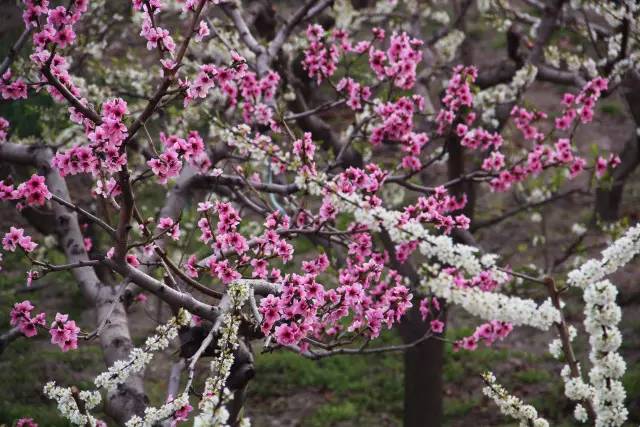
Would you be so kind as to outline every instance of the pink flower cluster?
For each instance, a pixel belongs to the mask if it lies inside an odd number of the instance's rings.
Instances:
[[[65,351],[77,349],[78,345],[78,333],[80,332],[80,328],[76,326],[75,321],[69,320],[67,314],[56,313],[55,319],[52,323],[49,331],[51,336],[51,343],[59,346],[64,353]]]
[[[38,427],[38,424],[31,418],[22,418],[16,421],[16,427]]]
[[[434,194],[427,197],[421,196],[415,204],[405,207],[403,214],[400,219],[399,225],[405,225],[410,219],[415,219],[421,222],[433,223],[438,228],[444,228],[445,234],[448,234],[454,228],[468,229],[470,221],[465,215],[459,215],[454,218],[445,214],[463,209],[467,202],[465,195],[459,200],[454,196],[449,195],[445,187],[440,186],[435,188]]]
[[[371,95],[371,90],[369,86],[362,85],[349,77],[347,78],[342,78],[336,86],[336,90],[340,92],[346,92],[347,96],[346,105],[354,110],[358,110],[362,109],[362,103],[368,101]]]
[[[493,320],[477,327],[472,335],[453,342],[453,350],[458,352],[461,348],[463,349],[472,351],[476,350],[479,342],[484,342],[486,346],[491,346],[495,341],[504,339],[513,330],[513,326],[511,323]]]
[[[64,152],[59,152],[55,155],[52,163],[59,171],[62,176],[71,175],[75,175],[81,173],[88,173],[97,174],[100,165],[100,161],[93,153],[92,149],[88,146],[83,146],[77,145]]]
[[[7,138],[9,130],[10,125],[8,121],[4,118],[0,116],[0,143],[5,142]]]
[[[159,219],[158,225],[158,229],[161,230],[174,240],[179,240],[181,232],[180,229],[180,224],[169,217],[164,217]]]
[[[462,138],[460,144],[465,147],[473,149],[479,149],[486,150],[493,149],[497,150],[503,145],[503,137],[497,132],[490,132],[480,127],[469,130],[465,124],[460,123],[456,127],[456,133]]]
[[[379,79],[391,78],[396,87],[405,90],[409,90],[415,85],[416,79],[416,72],[417,66],[422,59],[422,53],[420,49],[423,44],[422,40],[412,38],[404,32],[399,34],[395,33],[390,37],[389,46],[386,52],[377,49],[372,47],[369,51],[369,65]],[[384,38],[384,32],[379,29],[375,29],[374,33],[377,39]]]
[[[105,198],[114,197],[120,195],[122,190],[117,182],[114,178],[110,178],[106,180],[99,179],[97,180],[95,189],[93,191],[94,195],[98,195]]]
[[[441,308],[439,300],[435,297],[430,298],[425,298],[420,301],[419,309],[422,320],[425,321],[430,317],[430,328],[433,333],[439,334],[443,332],[445,323],[437,318],[440,312]]]
[[[295,140],[293,144],[293,154],[302,162],[302,166],[300,173],[315,177],[317,174],[316,165],[314,159],[316,148],[316,146],[313,142],[311,132],[305,132],[302,139]]]
[[[619,156],[615,154],[610,154],[608,158],[603,158],[605,157],[600,156],[596,159],[595,168],[595,174],[598,179],[602,178],[606,173],[609,168],[615,168],[622,162]]]
[[[454,284],[459,287],[464,288],[477,288],[486,292],[490,292],[498,288],[499,284],[490,271],[483,271],[470,279],[466,279],[463,274],[462,274],[454,268],[450,267],[445,269],[444,271],[451,276]]]
[[[289,218],[277,212],[273,213],[267,217],[265,224],[267,228],[264,233],[256,238],[254,249],[255,255],[252,259],[246,253],[249,249],[248,243],[244,236],[237,232],[237,226],[240,220],[237,212],[230,204],[217,202],[215,208],[219,217],[217,228],[218,233],[213,245],[217,258],[210,259],[209,266],[212,275],[216,276],[224,283],[228,283],[242,276],[236,270],[249,265],[253,268],[252,277],[263,278],[268,278],[268,258],[278,257],[285,263],[291,260],[293,256],[293,246],[280,237],[276,229],[287,229],[289,225]],[[207,220],[204,218],[198,223],[204,231],[201,240],[211,237],[207,236],[211,231]],[[223,257],[230,253],[236,253],[239,257],[234,266],[229,259],[218,260]],[[273,269],[270,278],[275,280],[280,278],[279,270]],[[197,270],[191,272],[197,275]]]
[[[175,411],[173,415],[173,419],[171,425],[174,427],[176,426],[178,422],[182,422],[187,421],[189,417],[189,413],[192,412],[193,408],[190,404],[187,403],[187,404]]]
[[[56,53],[52,53],[46,50],[36,50],[30,57],[33,63],[41,69],[47,68],[48,63],[52,75],[73,95],[78,98],[83,105],[87,105],[88,101],[80,96],[80,90],[73,82],[69,73],[69,62],[63,57]],[[65,98],[59,90],[54,86],[47,83],[44,75],[42,75],[42,84],[55,101],[61,103],[67,102]],[[81,124],[84,120],[90,121],[72,107],[69,108],[71,120]]]
[[[11,226],[9,232],[5,234],[2,240],[2,243],[4,250],[14,252],[18,247],[22,248],[25,252],[29,253],[33,251],[38,246],[37,243],[33,242],[30,236],[24,234],[24,229]]]
[[[20,99],[27,99],[27,87],[26,83],[23,79],[19,78],[11,82],[12,75],[11,70],[7,70],[0,79],[0,94],[3,99],[17,100]]]
[[[23,18],[26,26],[36,28],[39,30],[33,34],[33,43],[36,49],[42,50],[46,48],[49,43],[59,48],[64,48],[72,44],[76,40],[76,35],[73,26],[88,9],[89,0],[75,0],[69,10],[63,6],[58,6],[52,9],[49,8],[49,1],[45,0],[24,0],[26,8],[23,14]],[[46,22],[42,22],[45,15],[46,17]]]
[[[210,90],[217,86],[225,97],[231,106],[237,105],[239,101],[243,99],[242,106],[243,118],[245,122],[268,126],[275,132],[279,131],[279,127],[273,116],[273,109],[270,105],[274,99],[280,79],[280,75],[271,69],[261,79],[253,72],[247,70],[246,59],[232,51],[233,64],[228,67],[219,67],[213,64],[202,64],[196,78],[191,82],[184,82],[186,93],[184,101],[185,106],[200,98],[206,98]]]
[[[502,169],[497,176],[490,181],[490,185],[493,191],[506,191],[515,183],[524,181],[529,175],[537,175],[547,168],[565,165],[568,166],[570,177],[573,178],[582,172],[586,164],[586,160],[574,154],[573,147],[568,139],[560,138],[555,144],[553,148],[547,145],[536,145],[533,150],[528,153],[526,162],[522,165],[518,164],[509,169]],[[489,160],[485,160],[486,166],[483,162],[483,168],[497,170],[492,166],[504,165],[504,160],[500,154],[494,154]]]
[[[593,118],[595,104],[600,97],[602,92],[608,90],[608,80],[601,77],[597,77],[585,85],[581,91],[577,96],[570,93],[565,93],[562,102],[565,108],[563,114],[559,117],[555,119],[555,125],[557,129],[566,130],[570,127],[578,116],[579,116],[582,123],[589,123]]]
[[[462,214],[454,216],[446,214],[461,210],[466,204],[466,196],[459,200],[454,197],[449,195],[447,191],[444,187],[437,187],[435,193],[428,197],[421,196],[414,205],[409,205],[405,208],[398,225],[402,226],[413,220],[423,223],[433,224],[437,229],[443,229],[444,234],[448,234],[455,228],[464,229],[468,229],[470,224],[469,218]],[[399,262],[404,263],[417,248],[419,243],[417,240],[414,240],[396,245],[396,257]]]
[[[213,246],[217,253],[222,253],[226,251],[232,251],[241,256],[248,251],[249,247],[245,237],[240,234],[237,230],[240,220],[240,216],[230,203],[220,202],[216,202],[214,209],[218,215],[217,232]],[[227,259],[219,261],[213,256],[209,261],[209,266],[211,274],[218,277],[222,282],[226,284],[241,277],[241,275]],[[206,242],[210,239],[209,235],[213,236],[207,218],[203,218],[198,222],[201,229],[207,230],[207,234],[203,233],[202,240]],[[243,261],[247,262],[248,257]]]
[[[326,289],[316,281],[317,275],[329,266],[324,258],[305,264],[309,273],[302,275],[287,275],[281,282],[281,293],[277,295],[269,295],[260,302],[260,310],[264,318],[262,328],[264,334],[273,334],[279,345],[299,345],[303,351],[308,348],[307,336],[319,339],[338,335],[342,331],[356,334],[362,334],[374,338],[378,336],[384,324],[389,328],[402,317],[411,306],[412,296],[407,288],[401,284],[401,277],[393,272],[389,272],[389,282],[381,280],[383,265],[372,259],[365,263],[357,264],[350,260],[349,266],[340,271],[340,286],[335,289]],[[349,322],[346,326],[343,321],[348,318]]]
[[[204,142],[197,131],[190,131],[186,139],[173,135],[167,136],[163,133],[160,133],[160,139],[164,147],[164,152],[157,157],[147,161],[147,165],[151,168],[153,173],[158,177],[158,181],[163,184],[167,183],[168,179],[176,176],[180,173],[183,164],[182,161],[183,158],[188,162],[202,171],[209,170],[211,163],[205,151]]]
[[[0,180],[0,200],[16,200],[20,202],[18,205],[18,209],[22,208],[24,203],[28,206],[41,206],[45,204],[48,199],[52,196],[45,183],[45,177],[33,174],[30,179],[22,183],[16,189],[12,185]]]
[[[436,120],[438,125],[437,134],[443,134],[449,125],[452,125],[458,113],[467,113],[464,121],[468,127],[475,121],[475,113],[469,111],[473,105],[473,96],[470,86],[477,79],[477,69],[472,66],[465,66],[459,65],[454,68],[452,77],[449,81],[442,101],[443,107],[437,115]]]
[[[336,187],[339,192],[347,194],[351,194],[357,191],[361,191],[367,193],[376,193],[380,188],[388,173],[380,168],[376,163],[370,163],[365,166],[364,170],[356,167],[349,167],[336,178]],[[373,199],[369,199],[373,205],[378,205],[377,201],[374,202]],[[371,194],[371,198],[378,198]]]
[[[102,105],[101,122],[97,127],[92,121],[84,118],[81,114],[72,111],[72,120],[84,124],[86,134],[91,143],[88,147],[84,146],[75,146],[64,152],[57,152],[52,161],[53,166],[57,168],[62,176],[81,173],[90,173],[96,176],[103,167],[109,173],[119,172],[126,163],[126,153],[120,148],[128,135],[128,131],[122,120],[128,112],[127,103],[120,98],[113,98]]]
[[[10,313],[10,325],[18,327],[21,333],[28,337],[32,337],[37,335],[37,325],[43,326],[46,324],[45,313],[38,313],[35,317],[31,317],[31,313],[35,307],[27,300],[19,303],[15,303]]]
[[[162,2],[158,0],[152,0],[147,2],[140,0],[133,0],[133,6],[135,10],[142,11],[143,15],[143,21],[140,35],[147,40],[147,49],[150,50],[158,48],[161,52],[165,52],[173,53],[176,47],[175,43],[170,35],[169,31],[156,25],[153,16],[161,12]]]
[[[395,33],[390,37],[389,46],[386,51],[374,47],[370,41],[360,41],[354,45],[349,39],[348,33],[342,29],[336,29],[329,36],[320,24],[310,24],[307,29],[306,33],[309,46],[305,51],[302,66],[307,72],[309,77],[316,80],[318,84],[335,73],[339,61],[345,53],[352,53],[358,55],[368,53],[370,67],[374,72],[379,80],[391,80],[396,87],[405,90],[411,89],[415,85],[417,64],[422,60],[421,46],[423,42],[404,33]],[[368,89],[348,77],[336,88],[341,91],[347,86],[349,98],[348,105],[354,109],[359,109],[360,101],[369,97],[366,93]],[[374,40],[381,41],[385,40],[385,31],[379,28],[373,28]]]
[[[73,84],[68,69],[69,65],[65,58],[54,52],[58,49],[66,47],[74,43],[76,36],[73,27],[88,9],[88,0],[76,0],[69,4],[68,8],[61,6],[49,9],[49,0],[23,0],[25,7],[23,18],[26,26],[36,28],[33,37],[34,52],[30,57],[33,63],[41,69],[42,81],[37,84],[44,87],[57,102],[64,102],[65,98],[56,87],[48,82],[44,74],[45,70],[49,70],[55,79],[83,104],[87,104],[86,99],[81,98],[78,88]],[[11,74],[8,70],[3,77],[0,89],[4,98],[17,99],[27,97],[27,86],[23,80],[18,79],[11,83]],[[82,122],[85,118],[73,108],[70,108],[72,120]]]
[[[370,137],[370,141],[375,147],[385,141],[401,143],[401,151],[408,153],[402,160],[402,166],[407,169],[416,171],[420,169],[422,165],[419,156],[424,146],[429,142],[429,138],[426,133],[417,133],[413,132],[413,118],[414,112],[418,111],[424,107],[424,99],[418,95],[414,95],[412,98],[402,97],[394,102],[382,103],[376,106],[374,110],[382,122],[372,130]]]
[[[536,143],[534,147],[527,155],[526,161],[509,168],[505,165],[505,158],[501,153],[494,151],[483,161],[482,168],[486,171],[498,174],[489,182],[493,191],[506,191],[515,183],[524,181],[528,176],[540,174],[543,170],[553,167],[566,167],[570,178],[574,178],[584,171],[588,161],[576,154],[569,138],[558,138],[553,146],[542,143],[546,137],[533,123],[548,117],[544,112],[532,112],[520,107],[514,107],[511,112],[511,116],[526,140],[532,141]],[[593,115],[593,109],[602,92],[607,89],[607,80],[599,77],[587,82],[578,95],[565,93],[562,102],[565,107],[563,115],[555,120],[555,129],[566,130],[574,123],[576,118],[580,116],[582,123],[590,122]],[[609,167],[614,168],[621,162],[616,155],[610,155],[608,159],[601,157],[597,158],[595,162],[596,177],[601,178],[606,172]]]
[[[244,76],[240,81],[240,93],[245,100],[242,104],[243,112],[243,118],[247,124],[254,122],[260,125],[268,126],[275,132],[279,132],[279,126],[273,118],[273,108],[268,104],[273,102],[280,79],[279,74],[273,71],[269,71],[266,76],[258,80],[254,72],[246,72]],[[232,104],[236,102],[232,100]]]
[[[303,69],[307,71],[309,78],[315,79],[319,85],[324,79],[332,76],[337,68],[337,63],[340,58],[340,49],[331,42],[337,39],[334,37],[327,39],[324,28],[318,24],[310,24],[307,29],[306,33],[309,43],[309,47],[305,50],[302,65]]]
[[[546,113],[539,111],[531,112],[522,107],[514,106],[510,114],[516,126],[520,131],[525,139],[528,141],[533,141],[542,142],[545,136],[539,129],[532,124],[540,120],[546,119],[548,117]]]

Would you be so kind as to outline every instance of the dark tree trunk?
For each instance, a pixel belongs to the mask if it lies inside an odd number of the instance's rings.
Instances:
[[[638,138],[634,134],[626,143],[620,156],[622,163],[612,172],[612,183],[599,187],[596,191],[595,212],[596,218],[603,221],[610,222],[618,220],[620,216],[620,206],[622,201],[625,183],[627,178],[636,168],[640,162],[640,150]]]
[[[406,351],[404,355],[404,414],[403,423],[404,427],[434,427],[441,426],[443,421],[443,382],[444,342],[436,339],[429,339]],[[399,329],[404,342],[415,341],[424,335],[429,329],[428,323],[421,319],[417,303],[401,323]]]
[[[596,193],[595,212],[596,218],[605,221],[615,221],[619,219],[620,213],[620,206],[622,202],[624,187],[626,180],[633,172],[640,163],[640,141],[635,129],[633,133],[627,141],[620,155],[622,162],[612,173],[613,183],[608,186],[602,186],[597,189]],[[635,124],[635,128],[640,127],[640,79],[629,76],[622,85],[622,91]]]
[[[437,427],[442,425],[443,409],[443,380],[442,375],[444,359],[444,341],[433,339],[428,339],[404,352],[404,412],[403,423],[404,427]],[[430,330],[429,322],[423,320],[419,311],[419,304],[417,299],[410,310],[401,321],[399,325],[399,331],[404,343],[408,344],[421,338]],[[394,244],[386,231],[381,231],[380,236],[383,244],[390,255],[391,266],[401,274],[409,279],[414,289],[420,284],[420,276],[410,261],[403,263],[397,261]],[[442,318],[446,317],[446,309],[442,303]]]

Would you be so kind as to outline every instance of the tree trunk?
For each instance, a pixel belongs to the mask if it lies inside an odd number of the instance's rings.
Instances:
[[[404,352],[404,412],[403,423],[404,427],[436,427],[442,425],[443,419],[443,384],[444,342],[437,339],[429,339]],[[400,324],[399,329],[404,342],[415,341],[424,335],[429,329],[428,323],[422,320],[419,311],[419,306],[415,304]]]
[[[108,317],[109,321],[98,337],[106,367],[111,366],[115,361],[127,358],[133,346],[129,331],[126,313],[121,302],[117,300],[116,289],[101,282],[92,267],[82,267],[71,270],[88,306],[93,306],[97,325]],[[67,201],[71,201],[66,182],[57,171],[50,166],[52,151],[47,147],[23,146],[4,142],[0,147],[0,159],[20,165],[37,166],[46,179],[46,183],[51,193]],[[115,391],[109,394],[105,403],[107,412],[119,425],[123,425],[133,414],[142,415],[148,402],[145,394],[142,374],[134,374]],[[71,264],[88,260],[76,212],[69,209],[56,202],[51,202],[54,218],[55,230],[58,237],[59,245],[66,256],[67,262]]]
[[[608,186],[601,186],[596,189],[595,211],[596,219],[608,222],[617,221],[620,216],[620,206],[622,202],[623,192],[626,180],[636,168],[640,162],[640,149],[638,139],[636,135],[632,135],[626,143],[620,156],[622,163],[612,172],[612,183]]]
[[[633,172],[640,163],[640,142],[635,130],[627,141],[620,155],[622,162],[612,173],[613,183],[610,187],[600,186],[596,192],[595,212],[596,218],[605,221],[615,221],[619,219],[621,205],[624,187],[626,180]],[[629,76],[622,85],[622,90],[627,103],[636,128],[640,127],[640,79],[633,76]]]

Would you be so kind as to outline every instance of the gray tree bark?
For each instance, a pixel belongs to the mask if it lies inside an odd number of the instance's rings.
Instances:
[[[129,330],[126,312],[123,305],[117,298],[116,289],[103,283],[99,280],[92,267],[72,268],[72,273],[87,303],[95,308],[96,324],[100,324],[107,316],[109,320],[98,337],[104,360],[107,367],[111,366],[115,361],[127,358],[133,346]],[[0,147],[0,160],[10,161],[19,164],[36,166],[46,178],[46,183],[51,193],[67,201],[71,200],[65,180],[60,175],[50,164],[52,153],[50,149],[45,147],[23,146],[4,142]],[[141,375],[133,375],[114,392],[109,394],[106,403],[106,412],[119,424],[124,424],[133,414],[143,414],[147,401],[144,391],[143,379]],[[55,218],[55,227],[60,247],[71,264],[90,260],[84,248],[83,238],[76,213],[58,203],[52,202],[52,208]]]

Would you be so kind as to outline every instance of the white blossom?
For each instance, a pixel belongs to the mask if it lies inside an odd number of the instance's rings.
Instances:
[[[528,427],[532,425],[535,427],[548,427],[549,423],[543,418],[539,417],[537,411],[533,406],[525,404],[521,399],[509,394],[507,390],[501,385],[497,383],[494,374],[490,372],[487,372],[482,375],[486,385],[483,389],[483,393],[494,401],[500,410],[502,414],[513,418],[518,421],[521,427]]]
[[[94,381],[96,387],[112,391],[116,389],[118,385],[124,383],[130,375],[142,371],[147,364],[153,359],[153,352],[161,351],[168,347],[170,340],[176,337],[180,327],[190,324],[191,315],[185,309],[180,309],[178,315],[172,318],[165,324],[158,326],[155,334],[147,339],[143,348],[135,348],[131,351],[128,360],[119,360],[113,363],[109,369],[96,377]]]
[[[78,398],[84,401],[85,405],[84,413],[81,412],[79,408],[73,392],[71,388],[65,388],[56,386],[55,382],[51,381],[46,384],[43,389],[43,393],[49,398],[57,402],[57,409],[64,418],[68,419],[71,424],[82,426],[89,426],[94,427],[98,425],[99,420],[90,415],[88,411],[98,405],[101,400],[100,394],[96,392],[81,392],[77,394]]]
[[[579,268],[568,273],[568,281],[569,285],[579,287],[584,289],[590,284],[596,282],[613,273],[628,263],[640,250],[640,224],[628,229],[624,235],[615,241],[602,252],[602,259],[598,260],[592,259],[586,262]]]

